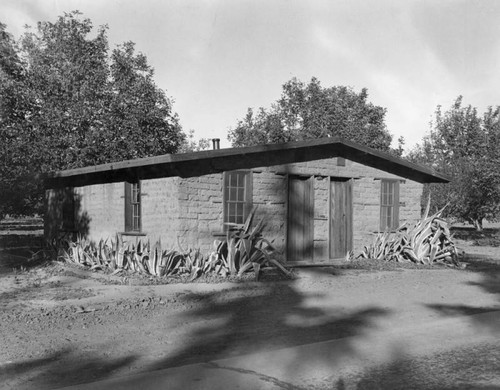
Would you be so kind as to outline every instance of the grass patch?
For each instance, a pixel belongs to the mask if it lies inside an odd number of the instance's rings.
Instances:
[[[435,269],[452,268],[458,268],[454,266],[445,265],[441,263],[427,264],[421,264],[410,262],[402,262],[388,261],[380,259],[354,259],[356,260],[347,261],[331,266],[334,268],[342,270],[351,270],[380,271],[396,271],[404,269],[427,269],[431,270]]]
[[[500,229],[496,228],[486,228],[482,231],[477,231],[472,227],[454,227],[450,229],[454,237],[454,238],[465,241],[475,246],[483,246],[500,247]]]

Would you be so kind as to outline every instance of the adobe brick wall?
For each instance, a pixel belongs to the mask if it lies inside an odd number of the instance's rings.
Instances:
[[[380,198],[381,184],[380,180],[373,180],[377,178],[393,179],[398,177],[375,169],[372,177],[367,176],[354,181],[353,194],[353,247],[356,254],[363,250],[363,248],[373,241],[375,234],[379,232],[380,226]],[[415,221],[420,218],[421,213],[420,206],[420,201],[423,188],[423,184],[406,179],[401,179],[400,184],[400,202],[399,217],[400,223],[407,221]]]
[[[200,249],[203,253],[208,253],[213,250],[213,244],[216,239],[221,239],[224,237],[223,230],[223,210],[222,201],[223,197],[222,188],[222,174],[212,174],[199,177],[184,179],[180,179],[179,186],[179,224],[177,236],[179,244],[185,249],[189,248]]]
[[[104,239],[114,237],[117,232],[123,231],[124,227],[124,183],[110,183],[102,185],[93,185],[82,187],[59,189],[51,189],[46,191],[46,206],[45,229],[44,235],[48,239],[59,237],[65,234],[70,236],[71,232],[63,230],[62,223],[62,211],[64,199],[70,192],[73,193],[75,208],[74,212],[75,220],[75,228],[84,235],[94,240]]]
[[[252,169],[253,185],[253,203],[257,208],[256,218],[265,218],[267,224],[264,234],[284,256],[286,241],[287,190],[287,175],[297,175],[314,176],[314,249],[315,259],[324,260],[329,256],[329,177],[342,177],[352,178],[353,198],[353,248],[356,255],[372,241],[374,233],[378,232],[380,220],[380,179],[400,179],[400,221],[418,219],[420,215],[420,197],[422,193],[422,184],[347,160],[344,166],[337,166],[337,160],[333,158],[308,162]],[[150,240],[162,239],[163,248],[178,248],[178,242],[183,249],[198,248],[207,253],[212,250],[214,240],[223,238],[223,174],[211,174],[193,178],[165,178],[141,181],[141,196],[142,230]],[[113,236],[124,229],[124,183],[111,183],[109,184],[88,186],[76,189],[81,198],[81,212],[86,213],[90,221],[89,237],[96,240]],[[130,240],[137,239],[131,235]]]
[[[336,159],[327,159],[310,162],[252,169],[253,185],[253,203],[257,208],[256,219],[265,218],[266,222],[265,235],[284,256],[285,252],[287,201],[287,174],[304,175],[314,175],[315,202],[314,207],[314,251],[316,259],[327,259],[329,251],[329,222],[329,182],[328,177],[353,177],[353,249],[357,255],[373,238],[374,234],[379,231],[380,215],[380,179],[400,179],[400,221],[418,219],[420,215],[420,198],[423,188],[422,184],[347,160],[345,166],[337,166]],[[223,238],[222,189],[222,174],[213,174],[194,178],[184,179],[176,178],[178,186],[178,225],[173,229],[166,230],[161,227],[161,221],[154,223],[146,222],[146,213],[143,214],[145,232],[152,234],[146,228],[146,223],[150,224],[152,232],[162,232],[162,240],[174,244],[178,240],[183,247],[199,248],[206,252],[212,250],[214,240]],[[143,207],[148,208],[147,203],[155,200],[149,195],[143,201]],[[155,202],[164,202],[160,191]]]
[[[279,252],[283,253],[280,259],[284,259],[284,255],[286,236],[287,195],[287,180],[285,175],[280,174],[276,174],[264,168],[253,170],[253,203],[257,208],[255,217],[256,221],[263,219],[265,222],[264,235]]]
[[[399,177],[395,175],[348,160],[345,161],[345,166],[337,166],[337,159],[326,159],[309,162],[262,168],[267,173],[281,178],[283,191],[280,191],[282,204],[284,204],[283,208],[267,205],[274,209],[273,219],[278,213],[282,215],[280,230],[274,229],[268,232],[271,238],[275,238],[280,249],[285,253],[286,222],[284,218],[286,214],[286,174],[309,176],[314,175],[314,250],[315,260],[327,259],[329,252],[329,207],[329,182],[328,177],[352,177],[353,195],[353,251],[357,254],[373,240],[374,234],[379,231],[380,217],[380,194],[381,184],[380,179],[400,179],[400,222],[418,220],[420,216],[420,198],[422,193],[423,185],[417,182]],[[254,189],[256,184],[254,178]]]
[[[81,206],[75,211],[80,219],[88,220],[88,237],[96,241],[100,239],[113,238],[117,232],[122,232],[124,228],[124,183],[110,183],[99,185],[93,185],[82,187],[78,187],[74,189]]]
[[[176,244],[176,239],[179,228],[179,217],[181,213],[179,207],[179,183],[181,180],[177,177],[164,178],[141,181],[141,218],[142,230],[152,242],[161,239],[163,248],[173,248]],[[128,237],[133,240],[133,235]]]

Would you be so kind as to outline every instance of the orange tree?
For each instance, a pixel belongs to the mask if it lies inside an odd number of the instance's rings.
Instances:
[[[482,230],[483,219],[495,220],[500,212],[500,151],[498,147],[500,140],[500,108],[489,108],[481,118],[478,114],[476,109],[470,105],[463,107],[461,95],[456,100],[450,109],[443,113],[441,106],[437,108],[430,132],[419,146],[408,155],[413,161],[427,164],[450,176],[452,180],[449,184],[432,184],[427,186],[426,191],[431,197],[432,205],[436,210],[442,208],[446,203],[450,205],[444,210],[445,216],[472,223],[478,230]]]
[[[0,116],[0,214],[29,214],[42,211],[43,192],[39,173],[134,158],[176,152],[183,143],[185,138],[170,99],[154,82],[152,68],[148,65],[146,55],[136,53],[133,42],[126,42],[110,52],[107,36],[107,27],[101,26],[94,34],[92,22],[76,11],[62,15],[54,22],[39,22],[36,29],[27,29],[18,43],[7,33],[5,25],[0,25],[0,106],[2,110]]]

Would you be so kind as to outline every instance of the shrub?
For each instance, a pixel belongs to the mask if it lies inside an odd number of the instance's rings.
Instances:
[[[150,241],[145,242],[139,241],[135,244],[125,243],[118,233],[114,240],[101,240],[97,243],[80,236],[74,241],[68,239],[60,241],[57,245],[59,259],[81,265],[93,269],[109,270],[114,274],[125,271],[161,277],[179,275],[189,275],[191,280],[210,273],[215,273],[224,277],[229,276],[241,276],[246,272],[253,269],[257,279],[262,266],[274,266],[287,275],[291,274],[277,261],[271,257],[275,251],[271,244],[262,237],[263,221],[259,221],[254,228],[250,227],[252,222],[254,210],[243,225],[231,225],[226,241],[215,241],[216,250],[207,257],[198,250],[190,249],[186,251],[164,250],[160,240],[151,245]]]
[[[142,274],[162,277],[188,273],[193,271],[193,266],[186,266],[190,262],[192,250],[186,253],[182,253],[175,250],[163,250],[160,239],[151,245],[150,241],[145,242],[139,241],[135,244],[126,244],[118,233],[115,239],[110,241],[101,239],[97,244],[80,236],[75,241],[65,240],[58,245],[58,258],[62,260],[89,267],[91,269],[106,269],[116,273],[123,271],[128,271]]]
[[[269,241],[262,237],[262,231],[265,225],[262,219],[252,228],[252,222],[255,212],[254,208],[243,225],[233,224],[227,224],[229,227],[227,234],[226,240],[222,241],[216,240],[214,244],[215,250],[212,255],[217,263],[216,268],[216,272],[224,276],[229,275],[235,275],[240,276],[251,269],[254,269],[256,280],[258,278],[261,268],[265,266],[273,266],[280,270],[285,275],[289,276],[290,272],[277,260],[273,258],[275,249]]]
[[[443,209],[431,216],[428,216],[429,210],[429,203],[425,212],[423,218],[412,225],[407,223],[398,228],[395,232],[388,232],[380,233],[376,236],[374,241],[369,247],[365,247],[360,256],[364,258],[381,259],[388,261],[410,262],[425,264],[431,264],[437,262],[447,263],[458,265],[458,254],[451,234],[446,221],[440,217]]]

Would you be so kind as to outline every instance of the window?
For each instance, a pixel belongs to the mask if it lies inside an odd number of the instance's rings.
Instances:
[[[141,204],[140,185],[140,181],[131,183],[127,182],[125,184],[125,232],[141,232]]]
[[[381,180],[381,199],[380,203],[381,207],[380,216],[380,230],[383,231],[396,229],[399,225],[399,181],[395,180]]]
[[[224,172],[224,181],[223,204],[224,204],[223,217],[224,223],[230,223],[243,224],[250,212],[252,207],[252,177],[251,172],[241,171]]]

